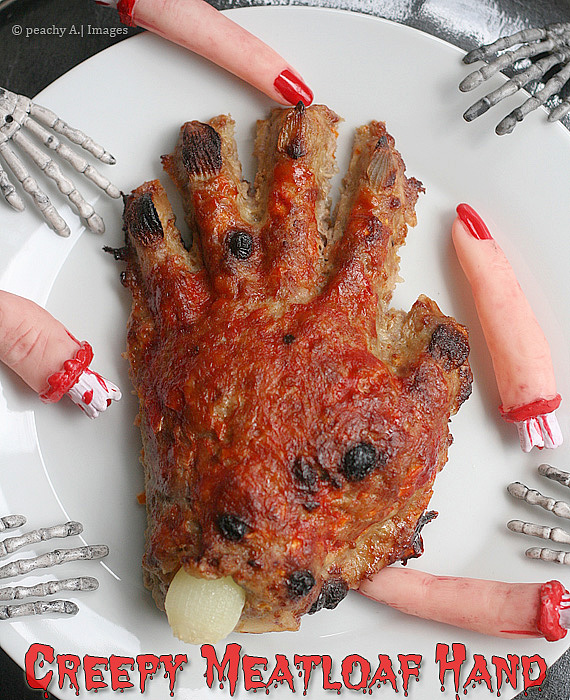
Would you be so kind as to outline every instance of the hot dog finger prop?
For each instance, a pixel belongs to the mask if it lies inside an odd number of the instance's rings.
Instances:
[[[432,575],[417,570],[387,567],[370,579],[363,582],[358,590],[363,595],[407,614],[477,632],[487,635],[509,638],[542,637],[549,641],[556,641],[566,636],[570,621],[570,594],[559,581],[551,581],[544,583],[514,583]]]
[[[121,398],[121,392],[117,386],[89,368],[93,355],[90,343],[77,341],[63,325],[44,309],[28,299],[0,290],[0,360],[15,372],[47,403],[59,401],[65,393],[91,418],[95,418],[110,405]]]
[[[556,385],[548,343],[506,257],[477,213],[468,204],[460,204],[457,208],[458,215],[453,224],[452,237],[459,260],[471,287],[478,315],[490,353],[502,403],[499,409],[503,418],[517,426],[522,451],[528,452],[534,447],[554,448],[562,444],[562,435],[555,412],[561,401]]]

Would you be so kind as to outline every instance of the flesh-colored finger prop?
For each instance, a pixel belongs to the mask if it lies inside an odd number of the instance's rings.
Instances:
[[[47,403],[55,402],[66,395],[91,418],[95,418],[114,401],[121,399],[121,392],[117,386],[89,368],[93,355],[92,347],[86,342],[80,342],[71,335],[64,326],[43,308],[28,299],[0,290],[0,360],[17,374]]]
[[[539,448],[556,448],[562,443],[562,435],[555,412],[561,401],[556,386],[549,345],[505,255],[478,214],[468,204],[459,204],[452,230],[453,242],[460,262],[470,284],[478,315],[492,360],[498,388],[502,403],[499,409],[504,420],[515,424],[518,430],[521,448],[527,453],[535,446]]]
[[[551,581],[544,583],[512,583],[456,577],[436,576],[412,569],[387,567],[370,579],[363,582],[358,590],[363,595],[407,614],[492,636],[510,638],[543,637],[549,641],[556,641],[565,637],[570,623],[570,594],[559,581]]]
[[[276,52],[266,44],[203,0],[97,0],[98,4],[108,5],[117,9],[122,22],[127,25],[142,27],[188,49],[209,60],[249,83],[280,104],[296,104],[300,101],[309,106],[314,96],[297,71]]]

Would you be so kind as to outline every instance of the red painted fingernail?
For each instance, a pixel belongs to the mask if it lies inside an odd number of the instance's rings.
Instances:
[[[473,237],[479,240],[492,240],[493,238],[489,230],[484,222],[477,212],[472,207],[464,203],[462,203],[457,206],[456,210],[459,218]]]
[[[284,69],[277,77],[274,82],[274,87],[287,102],[294,105],[301,101],[305,106],[309,106],[313,100],[313,93],[304,82],[289,69]]]

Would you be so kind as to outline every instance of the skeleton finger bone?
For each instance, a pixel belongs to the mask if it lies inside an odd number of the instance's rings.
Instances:
[[[543,548],[533,547],[526,550],[525,555],[530,558],[544,561],[550,563],[559,563],[565,565],[570,565],[570,553],[561,551],[557,551],[547,548]]]
[[[532,505],[537,505],[560,517],[570,519],[570,507],[566,502],[556,500],[548,497],[535,490],[529,488],[519,482],[514,482],[506,488],[511,495]],[[536,537],[565,545],[570,545],[570,533],[558,527],[553,528],[517,520],[512,520],[507,523],[507,528],[514,532]],[[533,547],[526,550],[525,555],[532,559],[570,565],[570,552],[554,550],[544,547]],[[570,473],[561,470],[547,464],[541,464],[538,468],[538,473],[565,486],[570,487]]]
[[[62,120],[52,111],[40,105],[30,102],[30,115],[42,124],[51,128],[56,132],[61,134],[93,155],[99,160],[106,164],[116,164],[116,159],[101,146],[80,130],[72,127]]]
[[[26,520],[25,516],[17,515],[12,515],[8,516],[0,517],[0,532],[11,529],[17,528],[25,524]]]
[[[505,53],[476,71],[474,71],[461,81],[459,88],[462,92],[467,92],[474,89],[497,73],[509,67],[516,61],[531,57],[550,50],[555,43],[551,40],[530,45],[522,46],[511,54]]]
[[[78,577],[59,581],[55,580],[29,587],[20,586],[0,589],[0,601],[19,600],[30,597],[43,597],[56,594],[61,591],[92,591],[98,588],[98,580],[92,577]],[[75,615],[79,609],[77,605],[71,601],[56,600],[47,602],[43,601],[36,601],[19,604],[0,605],[0,620],[12,619],[18,617],[51,613],[61,613],[69,615]]]
[[[87,559],[99,559],[105,557],[108,553],[108,547],[104,545],[94,545],[75,548],[56,550],[33,558],[17,560],[0,567],[0,579],[27,573],[40,568],[47,568],[56,565],[60,565],[72,561]]]
[[[496,132],[499,136],[510,132],[525,116],[545,103],[550,98],[559,96],[560,92],[570,76],[570,23],[558,23],[541,28],[524,30],[469,52],[463,59],[465,63],[470,64],[480,60],[487,62],[486,66],[468,75],[459,85],[461,91],[470,91],[498,72],[508,70],[514,71],[518,62],[531,65],[514,75],[510,80],[475,103],[463,115],[466,121],[471,121],[505,98],[517,92],[520,88],[527,87],[532,94],[531,98],[514,110],[497,125]],[[548,121],[555,121],[564,117],[570,110],[570,103],[564,99],[560,105],[554,105]],[[541,82],[550,70],[557,71],[541,88]],[[519,48],[512,49],[520,44]]]
[[[5,557],[23,547],[30,544],[35,544],[58,537],[68,537],[79,534],[84,531],[81,523],[71,521],[62,525],[55,525],[52,527],[42,527],[37,530],[33,530],[17,537],[8,537],[0,543],[0,558]]]
[[[34,615],[40,615],[50,613],[61,613],[69,615],[75,615],[78,611],[78,607],[74,602],[59,600],[49,602],[39,601],[16,605],[0,606],[0,620],[6,620],[18,617]]]
[[[538,468],[538,473],[565,486],[570,487],[570,473],[563,471],[552,466],[547,464],[541,464]]]
[[[550,97],[559,92],[570,77],[570,63],[569,63],[550,79],[543,88],[538,91],[521,105],[514,110],[497,125],[497,133],[501,135],[512,132],[517,122],[522,121],[527,114],[544,104]]]
[[[473,63],[479,60],[487,60],[498,52],[503,51],[521,43],[543,40],[547,35],[547,28],[533,28],[519,31],[509,36],[501,38],[490,44],[480,47],[469,52],[463,59],[464,63],[469,64]],[[553,29],[554,25],[550,28]]]
[[[11,602],[6,605],[0,605],[0,620],[9,620],[23,616],[56,613],[74,615],[79,611],[75,602],[65,600],[43,601],[30,601],[23,603],[12,604],[11,601],[18,601],[31,598],[41,598],[54,595],[62,591],[95,591],[99,585],[97,579],[87,576],[82,576],[56,580],[51,580],[28,586],[20,585],[0,588],[0,603]],[[97,560],[108,554],[108,547],[104,545],[93,545],[52,551],[33,558],[16,560],[0,567],[0,580],[33,571],[73,561],[90,559]],[[5,557],[28,545],[32,545],[55,538],[64,538],[80,534],[83,530],[82,524],[75,521],[69,521],[63,524],[32,530],[17,536],[4,538],[0,543],[0,558]],[[13,530],[26,524],[26,517],[19,515],[0,516],[0,531]]]
[[[534,489],[530,489],[520,482],[514,482],[507,487],[508,492],[514,497],[524,501],[532,505],[537,505],[559,517],[570,519],[570,505],[563,501],[559,501],[546,496]]]
[[[31,177],[26,167],[19,157],[9,148],[4,144],[0,144],[0,154],[23,188],[32,198],[35,205],[42,214],[52,229],[62,237],[66,237],[70,235],[70,228],[63,218],[61,217],[44,191],[40,188],[35,179]]]
[[[41,597],[55,594],[61,591],[92,591],[97,589],[99,585],[97,579],[90,577],[76,577],[62,580],[54,580],[27,587],[23,586],[8,587],[0,589],[0,601],[19,600],[31,597]]]
[[[71,180],[64,175],[57,163],[32,142],[30,138],[22,131],[17,131],[13,137],[13,142],[19,145],[22,149],[44,173],[44,174],[55,182],[61,192],[68,197],[69,201],[74,205],[82,218],[85,219],[87,226],[96,233],[104,233],[104,225],[101,218],[96,214],[93,208],[83,197],[75,187]]]
[[[554,542],[565,544],[570,544],[570,534],[561,528],[557,527],[553,528],[526,522],[519,520],[512,520],[507,523],[507,526],[511,531],[532,536],[539,537],[543,539],[548,539]]]
[[[47,528],[42,528],[31,531],[20,536],[7,538],[0,542],[0,558],[3,558],[27,545],[34,544],[54,538],[62,538],[82,533],[83,528],[81,524],[72,520],[62,525],[58,525]]]
[[[488,109],[507,97],[512,95],[531,81],[539,79],[551,68],[565,59],[567,55],[558,53],[553,55],[549,55],[539,60],[524,71],[516,75],[500,87],[493,91],[470,107],[465,113],[464,117],[466,121],[471,121],[485,113]],[[505,132],[500,132],[497,126],[497,133],[500,135]]]
[[[71,127],[50,110],[35,104],[28,98],[0,88],[0,152],[6,164],[28,193],[52,229],[62,236],[69,236],[70,228],[59,215],[45,193],[41,190],[20,159],[7,145],[10,140],[21,148],[47,176],[55,181],[60,191],[66,195],[91,230],[101,234],[104,230],[103,221],[91,206],[77,190],[72,181],[64,175],[58,164],[35,143],[26,132],[32,135],[38,142],[52,150],[75,169],[113,198],[120,198],[120,191],[81,156],[54,135],[48,129],[64,136],[106,164],[115,164],[114,157],[80,130]],[[9,204],[16,210],[20,211],[25,208],[23,201],[10,181],[7,172],[0,167],[0,190]]]

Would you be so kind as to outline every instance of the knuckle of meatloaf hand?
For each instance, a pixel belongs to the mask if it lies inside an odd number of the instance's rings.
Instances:
[[[435,360],[440,363],[445,371],[450,371],[458,368],[466,362],[469,354],[469,345],[466,329],[454,322],[445,322],[437,324],[433,332],[428,347],[428,351]]]

